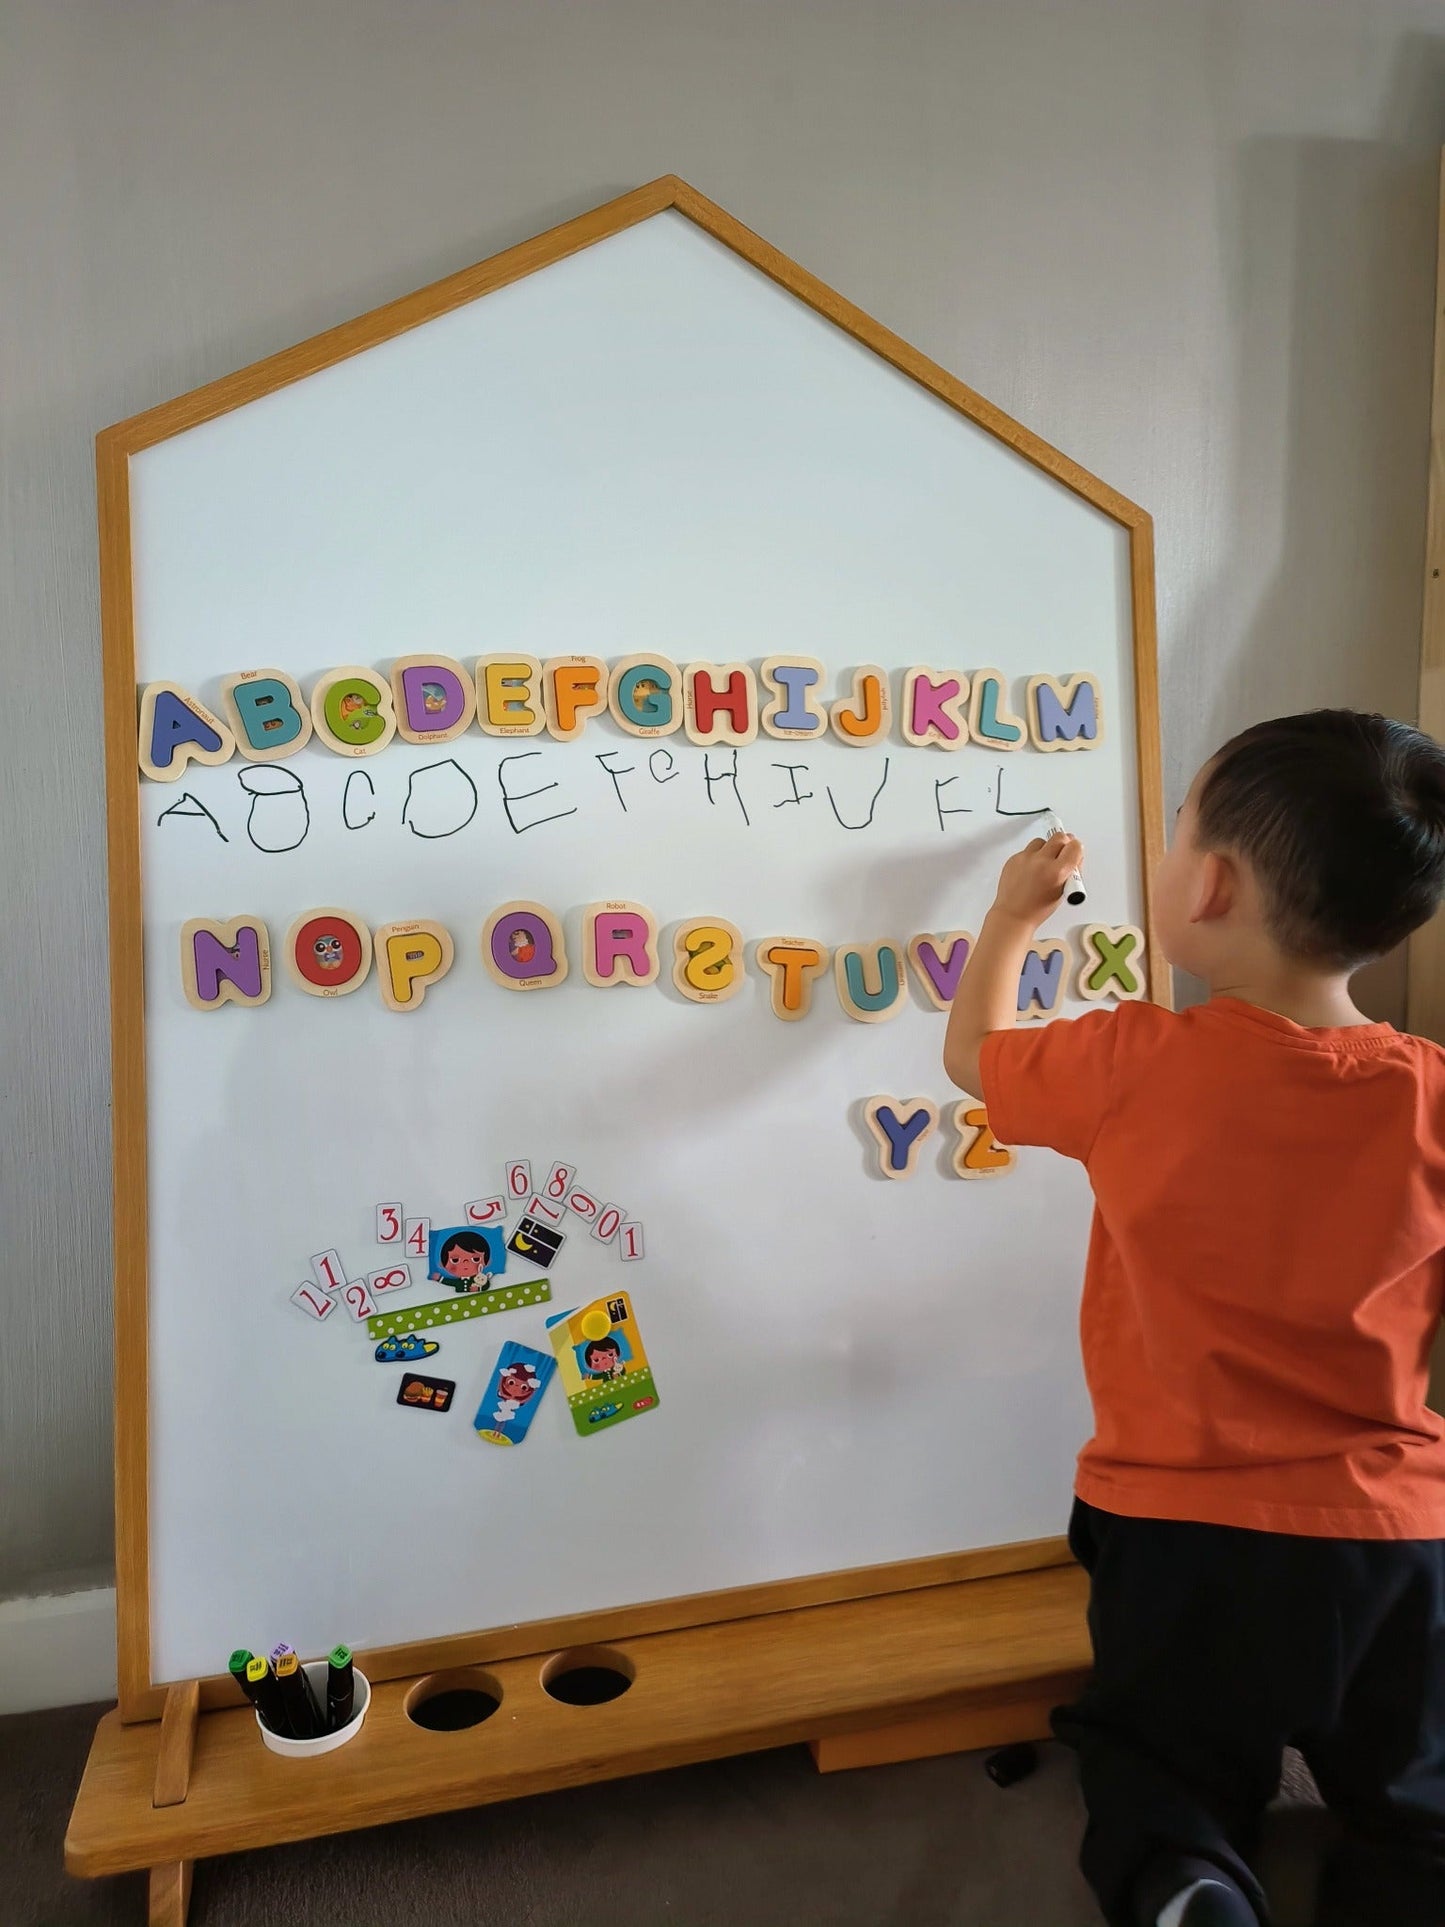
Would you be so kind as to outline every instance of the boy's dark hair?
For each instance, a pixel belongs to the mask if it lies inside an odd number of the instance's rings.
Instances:
[[[447,1239],[441,1248],[438,1261],[444,1266],[453,1251],[457,1249],[483,1256],[490,1262],[491,1258],[491,1248],[486,1238],[481,1233],[465,1230],[454,1234]]]
[[[1270,932],[1283,950],[1305,962],[1335,968],[1353,968],[1391,949],[1435,913],[1445,889],[1445,749],[1421,731],[1381,716],[1344,710],[1322,710],[1260,723],[1227,742],[1210,764],[1197,802],[1199,841],[1207,848],[1234,850],[1248,862],[1261,885]]]
[[[588,1342],[583,1356],[588,1362],[597,1353],[609,1354],[620,1360],[620,1343],[614,1338],[610,1336]]]

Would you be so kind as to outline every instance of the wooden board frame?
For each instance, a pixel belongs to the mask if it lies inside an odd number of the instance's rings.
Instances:
[[[1434,355],[1419,686],[1419,728],[1445,742],[1445,150],[1441,150],[1439,236],[1437,247]],[[1407,1021],[1410,1030],[1445,1044],[1445,916],[1443,912],[1411,937],[1408,950]],[[1445,1351],[1438,1352],[1438,1387],[1445,1390]]]
[[[1433,373],[1419,687],[1418,725],[1438,740],[1445,741],[1445,151],[1441,151]],[[1445,915],[1443,911],[1412,936],[1407,949],[1407,1025],[1411,1031],[1445,1044]],[[1445,1411],[1445,1330],[1443,1326],[1434,1346],[1430,1402],[1435,1411]]]
[[[102,643],[104,669],[111,962],[115,1306],[115,1472],[119,1705],[123,1721],[159,1719],[169,1684],[151,1674],[148,1493],[147,1172],[143,949],[139,814],[135,801],[137,700],[128,466],[132,456],[372,348],[671,208],[884,360],[1128,531],[1139,796],[1146,929],[1152,875],[1165,843],[1157,691],[1153,529],[1149,514],[1001,411],[675,176],[665,176],[504,252],[106,430],[97,437]],[[544,1650],[586,1639],[617,1638],[932,1586],[962,1577],[1055,1564],[1066,1556],[1063,1542],[1050,1540],[819,1576],[379,1649],[362,1657],[373,1681]],[[1156,942],[1150,942],[1149,978],[1152,997],[1168,1002],[1168,972]],[[201,1704],[217,1705],[230,1683],[223,1674],[201,1683]]]

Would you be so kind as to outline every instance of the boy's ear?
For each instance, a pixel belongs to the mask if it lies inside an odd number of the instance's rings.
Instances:
[[[1213,922],[1228,915],[1236,903],[1238,894],[1238,878],[1234,865],[1227,855],[1213,851],[1205,853],[1199,871],[1194,900],[1189,919],[1191,923]]]

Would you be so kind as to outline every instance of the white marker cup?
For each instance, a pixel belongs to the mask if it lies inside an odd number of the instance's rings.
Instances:
[[[266,1747],[274,1753],[297,1759],[316,1758],[335,1750],[356,1736],[360,1730],[369,1705],[370,1685],[365,1675],[353,1665],[353,1699],[352,1716],[344,1727],[309,1740],[297,1740],[271,1732],[256,1713],[257,1724]],[[304,1669],[318,1703],[325,1710],[326,1700],[328,1661],[322,1660],[307,1663]]]

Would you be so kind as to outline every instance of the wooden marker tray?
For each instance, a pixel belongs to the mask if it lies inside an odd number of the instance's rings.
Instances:
[[[183,1799],[155,1805],[162,1723],[123,1725],[114,1711],[100,1722],[67,1834],[66,1865],[74,1875],[98,1876],[145,1868],[167,1869],[174,1903],[160,1919],[183,1921],[185,1881],[177,1863],[831,1735],[924,1722],[935,1737],[951,1712],[967,1717],[972,1707],[1034,1702],[1071,1691],[1089,1664],[1085,1575],[1069,1565],[661,1633],[567,1655],[631,1672],[631,1687],[606,1705],[568,1705],[549,1696],[541,1681],[559,1667],[556,1654],[375,1685],[364,1729],[350,1744],[312,1763],[281,1759],[263,1748],[248,1706],[199,1715]],[[485,1722],[461,1731],[435,1733],[414,1723],[406,1710],[436,1690],[475,1683],[498,1695],[501,1704]],[[168,1765],[166,1798],[175,1799],[174,1771]]]

